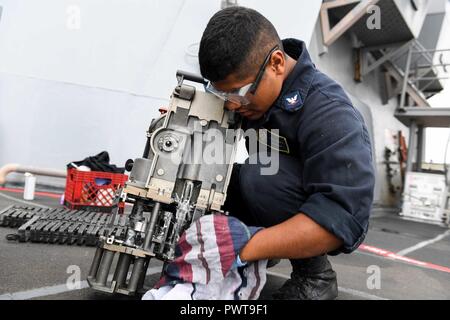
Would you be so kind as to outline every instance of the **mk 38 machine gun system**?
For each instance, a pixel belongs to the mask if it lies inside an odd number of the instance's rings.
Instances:
[[[201,84],[206,84],[204,78],[178,70],[177,74],[178,84],[173,92],[167,112],[158,119],[153,120],[147,133],[147,141],[143,157],[126,163],[130,172],[129,179],[116,198],[112,222],[119,213],[117,203],[123,201],[132,205],[125,232],[112,225],[107,230],[104,236],[100,237],[88,276],[88,283],[94,289],[106,292],[133,295],[142,293],[145,275],[151,259],[155,258],[166,263],[174,259],[176,245],[182,232],[194,221],[204,215],[216,212],[222,213],[222,207],[224,203],[240,136],[240,120],[238,115],[224,108],[224,101],[209,93],[200,90],[195,86],[184,84],[187,80]],[[107,277],[117,259],[112,280]]]

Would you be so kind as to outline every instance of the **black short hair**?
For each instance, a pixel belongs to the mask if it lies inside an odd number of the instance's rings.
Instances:
[[[231,74],[235,74],[240,79],[244,79],[257,72],[265,57],[274,46],[278,44],[282,51],[282,43],[275,28],[270,21],[257,11],[249,8],[237,6],[233,6],[219,11],[210,19],[204,32],[199,47],[199,58],[200,70],[203,77],[213,82],[222,81]]]

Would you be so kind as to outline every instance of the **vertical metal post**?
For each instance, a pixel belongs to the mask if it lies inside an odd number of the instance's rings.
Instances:
[[[135,293],[138,288],[139,283],[142,276],[142,272],[144,272],[144,270],[145,258],[136,258],[128,286],[128,291],[131,293]]]
[[[140,280],[139,278],[137,289],[136,287],[136,291],[138,294],[140,290],[141,292],[144,287],[146,276],[147,270],[150,260],[148,257],[147,259],[145,259],[143,270],[142,269]]]
[[[404,76],[402,89],[400,102],[399,109],[403,109],[405,106],[406,94],[409,76],[411,63],[412,53],[412,45],[409,46],[406,67]]]
[[[416,167],[416,171],[418,172],[422,172],[422,167],[424,148],[423,149],[424,141],[424,129],[423,125],[419,125],[418,127],[417,134],[417,144]]]
[[[417,146],[417,125],[415,121],[413,120],[410,125],[408,152],[408,155],[406,168],[406,172],[410,172],[413,171],[413,161]]]
[[[156,202],[153,209],[150,219],[147,229],[146,236],[144,240],[144,244],[143,246],[144,250],[148,251],[151,244],[154,232],[154,228],[157,220],[160,207],[161,204],[158,202]]]
[[[89,277],[94,278],[95,278],[96,275],[98,271],[103,254],[103,249],[99,247],[97,247],[92,264],[89,273]]]
[[[119,257],[118,263],[116,269],[113,280],[117,281],[116,282],[116,286],[119,288],[123,286],[125,284],[128,272],[131,262],[131,260],[132,256],[124,253],[121,253]]]
[[[115,252],[107,250],[106,251],[103,256],[99,270],[97,280],[96,282],[103,286],[107,285],[106,284],[110,269],[113,261],[114,256]]]

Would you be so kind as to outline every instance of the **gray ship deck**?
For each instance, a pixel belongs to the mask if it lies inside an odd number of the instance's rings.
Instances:
[[[338,275],[339,291],[339,300],[396,299],[450,299],[450,233],[447,227],[403,220],[391,212],[378,209],[373,211],[369,232],[362,248],[350,255],[329,257]],[[80,288],[68,289],[66,282],[70,275],[67,271],[69,266],[79,266],[81,270],[81,280],[86,278],[95,249],[91,247],[50,244],[7,242],[5,236],[10,233],[14,233],[14,229],[0,227],[0,300],[17,299],[78,299],[82,300],[135,299],[119,295],[110,295],[94,291],[89,288],[86,281],[82,281]],[[260,299],[270,299],[273,292],[289,277],[290,267],[289,261],[284,261],[269,270],[267,282]],[[381,273],[381,287],[377,289],[369,289],[367,283],[371,275],[368,271],[368,266],[379,266]],[[13,199],[21,199],[21,193],[0,191],[0,194],[8,197],[0,196],[0,209],[13,204],[21,204]],[[150,286],[158,279],[161,263],[152,260],[145,283]],[[38,196],[33,203],[54,207],[59,205],[56,199]],[[416,260],[412,261],[389,253],[407,252],[405,257]]]

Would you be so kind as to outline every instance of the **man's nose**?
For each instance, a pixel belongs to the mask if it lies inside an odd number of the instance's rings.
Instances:
[[[231,111],[235,111],[241,108],[242,105],[239,103],[233,102],[228,100],[228,101],[225,102],[225,108]]]

